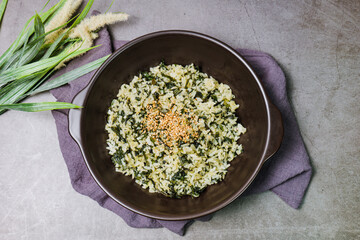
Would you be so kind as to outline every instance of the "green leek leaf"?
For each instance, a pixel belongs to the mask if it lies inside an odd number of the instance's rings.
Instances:
[[[17,38],[13,43],[4,53],[0,58],[0,69],[6,61],[13,53],[15,51],[21,47],[24,43],[26,39],[26,37],[31,35],[34,31],[34,26],[30,24],[32,20],[33,20],[35,16],[32,16],[26,23],[24,27],[20,33]],[[58,12],[67,0],[62,0],[56,4],[48,10],[40,14],[40,19],[41,17],[42,22],[46,22],[49,18],[50,20],[54,13]]]
[[[81,13],[71,26],[70,28],[74,27],[82,21],[87,15],[90,10],[92,5],[93,5],[94,0],[89,0],[88,2]]]
[[[28,48],[24,51],[30,51],[32,47],[40,41],[44,41],[44,38],[49,34],[60,29],[65,27],[68,24],[76,18],[74,17],[71,19],[66,23],[43,34],[32,40],[31,41],[31,42],[27,44]],[[20,57],[22,53],[21,50],[16,50],[13,54],[7,61],[4,66],[0,69],[0,73],[14,66],[15,63],[19,62]],[[45,44],[43,43],[36,56],[36,57],[40,56],[40,57],[44,55],[45,50],[52,46],[50,45],[52,44]],[[73,39],[67,39],[60,41],[60,45],[63,45],[70,42],[75,42],[75,40]]]
[[[44,12],[41,12],[40,16],[42,21],[46,25],[47,22],[51,20],[53,16],[55,16],[57,12],[61,10],[61,9],[68,0],[61,0],[48,10]],[[49,1],[44,5],[43,9],[45,8]]]
[[[74,69],[66,73],[65,73],[58,77],[53,79],[50,81],[45,83],[33,91],[29,92],[29,95],[33,95],[42,92],[56,88],[66,84],[100,67],[103,62],[110,56],[108,55],[104,57],[93,61],[80,67]]]
[[[0,4],[0,24],[1,24],[4,12],[5,12],[6,7],[8,0],[2,0]]]
[[[26,103],[8,104],[0,105],[0,111],[7,110],[15,110],[29,112],[35,112],[51,110],[60,109],[83,108],[80,106],[74,105],[74,104],[63,102],[42,102],[38,103]]]
[[[55,66],[61,61],[64,59],[64,55],[60,55],[55,57],[45,59],[35,62],[22,66],[13,69],[9,69],[3,72],[0,76],[0,86],[12,81],[23,78],[41,71],[51,68]]]
[[[30,75],[35,74],[39,72],[46,71],[54,67],[64,60],[80,55],[96,47],[98,46],[88,48],[76,50],[68,54],[66,50],[57,56],[46,59],[41,60],[19,67],[13,69],[9,69],[3,72],[0,76],[0,86],[12,81],[26,77]]]
[[[45,29],[40,17],[39,16],[38,14],[35,15],[34,23],[34,27],[35,35],[34,37],[35,39],[39,39],[34,46],[29,49],[29,51],[28,51],[20,57],[20,61],[18,61],[18,66],[21,66],[29,62],[34,59],[40,50],[44,42],[44,37]]]
[[[29,30],[28,27],[31,21],[33,20],[34,16],[32,16],[27,22],[17,38],[13,43],[3,54],[0,58],[0,68],[12,54],[15,50],[17,50],[19,46],[20,46],[24,43]]]
[[[10,83],[0,90],[0,104],[7,104],[14,103],[21,100],[25,97],[24,94],[26,93],[34,87],[36,83],[40,81],[45,75],[48,72],[43,72],[36,75],[32,75]]]
[[[29,96],[64,85],[98,68],[109,56],[106,56],[84,65],[46,82],[61,64],[83,54],[98,46],[86,48],[81,44],[85,39],[70,39],[68,36],[70,31],[79,24],[87,15],[95,0],[88,0],[87,3],[81,13],[69,20],[67,23],[45,32],[46,26],[50,27],[50,22],[55,20],[55,17],[62,12],[65,5],[69,0],[61,0],[47,11],[43,10],[50,0],[47,0],[44,8],[29,19],[16,39],[11,45],[0,57],[0,115],[9,109],[23,111],[33,112],[57,109],[81,108],[70,103],[53,102],[33,103],[18,103]],[[61,29],[65,29],[58,33],[54,42],[50,42],[46,41],[46,36]],[[0,0],[0,23],[6,7],[7,0]]]
[[[70,30],[70,27],[69,29],[61,34],[51,45],[42,58],[43,59],[49,58],[53,53],[59,46],[59,45],[63,38],[67,35]]]

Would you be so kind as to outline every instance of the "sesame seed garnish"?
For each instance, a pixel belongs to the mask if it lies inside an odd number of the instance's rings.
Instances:
[[[154,101],[147,106],[147,114],[143,121],[144,128],[149,133],[150,137],[157,141],[155,143],[162,142],[169,147],[173,146],[181,141],[185,143],[189,142],[190,138],[190,135],[195,138],[198,138],[198,133],[192,128],[191,123],[196,123],[194,116],[186,118],[184,113],[183,115],[174,109],[174,103],[168,111],[166,111],[162,108],[160,103]]]

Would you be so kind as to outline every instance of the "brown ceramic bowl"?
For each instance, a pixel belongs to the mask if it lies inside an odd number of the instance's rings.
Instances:
[[[191,219],[212,213],[224,207],[240,196],[253,180],[263,164],[280,146],[283,134],[283,128],[280,112],[269,102],[262,85],[255,73],[242,57],[232,48],[216,39],[202,34],[186,31],[163,31],[149,34],[138,38],[126,44],[111,55],[97,71],[88,86],[74,98],[73,103],[84,106],[83,110],[71,109],[69,115],[69,131],[80,147],[87,166],[97,183],[110,197],[123,206],[137,213],[153,218],[165,220],[180,220]],[[121,85],[130,82],[134,76],[154,66],[158,65],[162,60],[167,64],[175,63],[184,65],[192,63],[200,67],[201,71],[213,76],[217,80],[230,86],[235,96],[235,102],[241,106],[236,112],[240,121],[248,130],[239,140],[244,150],[242,154],[232,161],[225,179],[219,183],[208,187],[198,198],[184,197],[180,199],[169,198],[157,193],[150,193],[138,185],[129,177],[115,171],[114,166],[106,149],[107,134],[104,129],[107,117],[107,111],[111,102],[116,96]]]

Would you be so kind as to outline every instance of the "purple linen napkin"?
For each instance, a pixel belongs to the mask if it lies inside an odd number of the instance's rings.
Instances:
[[[298,208],[302,200],[311,177],[312,170],[309,162],[309,158],[306,151],[298,128],[296,120],[287,98],[286,91],[286,86],[284,74],[273,58],[266,54],[258,51],[251,50],[239,49],[239,53],[248,61],[260,78],[272,102],[278,107],[282,114],[284,123],[284,137],[282,145],[279,150],[264,166],[251,186],[247,190],[247,194],[263,192],[267,190],[271,190],[275,193],[293,208]],[[186,226],[194,221],[165,221],[153,219],[137,214],[123,207],[110,198],[96,183],[92,177],[85,164],[79,148],[76,143],[69,134],[68,127],[68,110],[56,110],[52,112],[55,119],[58,135],[60,147],[68,169],[72,185],[76,191],[93,199],[99,203],[99,205],[112,211],[121,217],[130,227],[145,228],[156,228],[165,227],[174,232],[180,235],[184,235]],[[70,62],[67,67],[60,70],[55,76],[62,74],[82,65],[109,54],[114,50],[118,48],[126,42],[122,41],[116,41],[112,42],[108,30],[105,28],[99,32],[99,36],[95,44],[101,46],[92,50],[85,55]],[[62,87],[50,91],[58,101],[71,102],[75,95],[87,85],[91,78],[94,72],[92,72],[81,77]],[[210,220],[211,216],[207,216],[196,220],[205,221]]]

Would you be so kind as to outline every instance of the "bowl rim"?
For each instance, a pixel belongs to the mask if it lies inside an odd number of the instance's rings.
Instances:
[[[213,213],[227,206],[240,196],[249,186],[255,178],[266,160],[266,152],[269,147],[271,126],[270,102],[261,82],[253,69],[247,62],[236,50],[225,43],[215,38],[205,34],[193,31],[185,30],[163,30],[146,34],[136,38],[126,43],[112,53],[101,65],[92,76],[88,84],[80,92],[76,94],[72,100],[72,103],[79,104],[76,101],[80,94],[83,103],[86,103],[89,96],[90,91],[98,78],[111,61],[127,49],[145,40],[164,35],[185,35],[200,38],[211,42],[223,48],[228,51],[244,64],[254,78],[258,86],[264,101],[265,107],[267,114],[267,121],[268,125],[266,143],[259,163],[255,170],[243,186],[230,197],[216,206],[206,211],[179,216],[172,216],[143,212],[122,202],[109,192],[98,179],[97,174],[92,169],[87,159],[81,140],[81,125],[84,115],[82,109],[70,109],[68,116],[69,127],[68,128],[70,135],[78,145],[81,151],[85,163],[92,177],[100,188],[110,197],[116,202],[122,206],[136,213],[153,219],[174,221],[185,220],[189,220],[205,216]],[[80,122],[77,126],[79,133],[75,133],[71,126],[75,118]],[[75,113],[78,115],[80,114],[80,119],[74,117]]]

